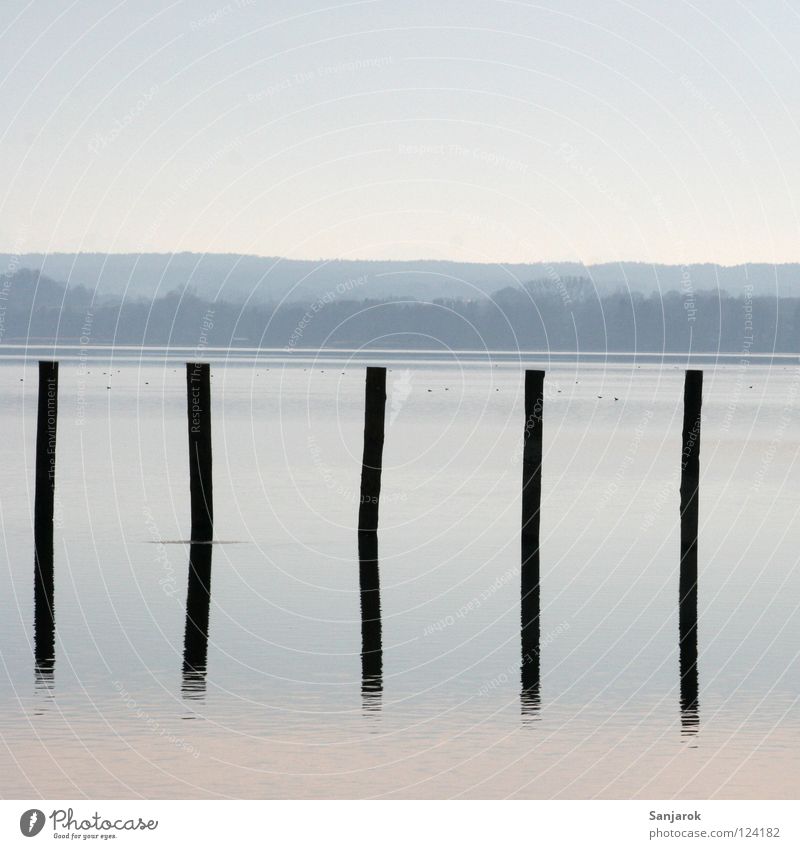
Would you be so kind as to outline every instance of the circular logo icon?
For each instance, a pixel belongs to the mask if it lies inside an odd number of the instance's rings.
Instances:
[[[20,818],[20,829],[23,835],[30,837],[38,835],[45,825],[45,815],[40,809],[30,809],[23,813]]]

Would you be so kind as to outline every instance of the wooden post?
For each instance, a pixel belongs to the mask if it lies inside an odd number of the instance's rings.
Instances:
[[[386,389],[386,369],[382,367],[367,367],[366,374],[364,440],[358,525],[359,571],[362,624],[362,695],[366,702],[380,697],[382,689],[382,637],[377,536],[384,438]]]
[[[34,530],[35,565],[34,586],[34,646],[37,672],[45,676],[52,674],[55,648],[53,533],[57,420],[58,406],[58,362],[39,362],[35,487]]]
[[[382,367],[367,367],[366,374],[365,417],[360,500],[358,527],[359,532],[377,531],[378,527],[385,417],[386,385],[386,369]]]
[[[680,497],[681,536],[680,549],[679,604],[679,632],[682,724],[685,731],[695,731],[699,723],[698,710],[699,686],[697,664],[698,572],[697,560],[701,418],[703,372],[698,370],[687,370],[685,374]]]
[[[523,440],[522,518],[521,541],[521,587],[522,699],[523,709],[538,710],[540,682],[540,518],[542,462],[542,423],[544,383],[545,372],[538,370],[525,370],[525,423]]]
[[[186,363],[190,474],[191,520],[191,542],[211,542],[213,535],[213,501],[211,423],[210,408],[210,368],[208,364],[200,363]]]

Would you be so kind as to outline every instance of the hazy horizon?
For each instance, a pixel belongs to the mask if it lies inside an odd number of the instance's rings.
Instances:
[[[648,263],[784,263],[798,259],[798,122],[791,108],[800,79],[792,38],[799,11],[778,0],[762,1],[757,9],[712,2],[670,4],[550,0],[537,4],[448,0],[434,7],[419,0],[367,0],[352,2],[218,0],[165,4],[159,0],[114,5],[88,0],[69,11],[56,4],[10,0],[0,42],[3,58],[0,91],[7,106],[0,153],[10,168],[0,201],[0,242],[11,252],[201,252],[275,256],[522,263],[565,257],[589,265],[629,258]]]
[[[753,266],[766,266],[775,267],[800,265],[800,252],[796,258],[774,262],[757,258],[730,263],[699,259],[689,259],[654,261],[629,257],[622,257],[609,261],[585,262],[578,258],[562,258],[546,257],[539,259],[499,259],[479,261],[459,259],[453,256],[416,256],[401,258],[386,256],[290,256],[274,253],[243,253],[235,251],[164,250],[144,251],[122,250],[109,251],[100,249],[79,251],[61,250],[46,251],[33,249],[17,253],[8,247],[0,245],[0,256],[18,256],[22,258],[39,255],[54,256],[64,255],[103,256],[145,256],[173,257],[182,255],[209,256],[232,256],[248,258],[322,264],[339,262],[370,263],[441,263],[508,266],[527,265],[582,265],[588,268],[601,266],[632,265],[678,267],[714,266],[731,269]]]

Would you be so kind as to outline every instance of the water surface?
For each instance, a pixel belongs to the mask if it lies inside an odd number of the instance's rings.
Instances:
[[[0,364],[2,442],[0,608],[0,736],[6,752],[0,785],[3,797],[289,797],[794,798],[800,773],[798,511],[800,507],[800,373],[795,359],[706,364],[700,498],[699,695],[695,725],[682,718],[678,664],[678,493],[684,363],[618,358],[615,362],[478,357],[387,356],[389,373],[379,556],[382,658],[378,677],[362,681],[362,629],[356,525],[363,427],[364,356],[211,355],[216,537],[220,543],[194,554],[211,573],[208,645],[186,649],[186,609],[190,551],[184,354],[62,351],[55,529],[55,658],[51,668],[34,664],[32,501],[37,387],[35,357],[18,352]],[[541,684],[535,702],[520,694],[520,497],[524,367],[546,367],[541,568]]]

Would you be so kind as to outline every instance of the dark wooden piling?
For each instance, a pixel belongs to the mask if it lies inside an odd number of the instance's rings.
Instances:
[[[210,366],[204,363],[186,363],[188,424],[190,469],[191,520],[191,542],[210,542],[213,537],[213,502],[210,397]]]
[[[380,589],[378,558],[378,540],[376,532],[360,532],[358,536],[359,548],[359,560],[362,648],[361,654],[362,676],[362,696],[365,707],[376,707],[383,689],[382,668],[382,631]]]
[[[545,371],[535,370],[525,370],[525,422],[523,440],[523,455],[521,553],[521,629],[522,659],[521,670],[523,711],[538,710],[540,686],[540,518],[542,462],[542,420]]]
[[[35,568],[34,574],[34,648],[37,676],[46,678],[53,675],[55,644],[53,540],[54,524],[56,446],[58,403],[58,362],[39,362],[39,371],[35,477],[34,529]]]
[[[365,413],[363,454],[358,528],[359,532],[373,532],[378,530],[380,492],[381,488],[382,458],[384,439],[386,390],[386,367],[367,367],[366,372]]]
[[[687,370],[685,374],[680,497],[681,538],[680,545],[679,602],[679,642],[682,726],[685,732],[695,731],[699,723],[699,685],[697,663],[698,656],[697,635],[698,607],[698,570],[697,555],[698,533],[701,418],[703,371]]]
[[[188,698],[200,698],[205,694],[210,607],[210,591],[212,556],[212,545],[208,543],[193,543],[190,547],[190,556],[187,595],[183,663],[183,695]]]
[[[362,625],[362,695],[367,706],[379,699],[382,688],[382,636],[377,531],[378,527],[385,421],[386,383],[386,369],[382,367],[368,367],[366,371],[364,438],[358,528],[359,572]]]

